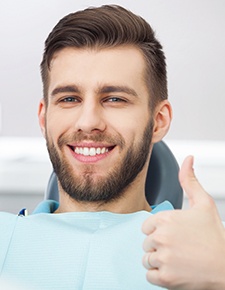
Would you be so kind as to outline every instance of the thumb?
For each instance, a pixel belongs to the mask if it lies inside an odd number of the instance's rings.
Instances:
[[[182,165],[180,170],[179,177],[180,183],[187,196],[188,197],[190,206],[193,207],[200,206],[204,204],[209,201],[210,197],[205,191],[201,185],[198,181],[195,175],[193,167],[194,160],[193,156],[187,156]]]

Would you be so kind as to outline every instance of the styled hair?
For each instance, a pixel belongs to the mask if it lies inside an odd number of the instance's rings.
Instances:
[[[41,73],[43,85],[43,92],[46,103],[48,101],[48,93],[50,64],[54,54],[58,51],[66,47],[85,48],[95,48],[99,49],[103,48],[116,47],[123,45],[131,45],[139,49],[142,53],[146,61],[145,81],[150,94],[150,104],[153,108],[160,101],[167,99],[167,78],[165,57],[160,42],[155,38],[155,34],[152,28],[143,18],[120,6],[116,5],[104,5],[100,7],[91,7],[84,10],[69,14],[60,20],[49,35],[45,42],[45,48],[41,65]]]

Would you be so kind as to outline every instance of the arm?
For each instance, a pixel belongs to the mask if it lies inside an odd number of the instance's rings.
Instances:
[[[189,199],[190,209],[186,210],[178,210],[161,212],[150,217],[143,225],[143,232],[147,235],[143,247],[146,253],[143,259],[143,263],[147,270],[147,280],[152,283],[173,290],[177,289],[182,290],[212,290],[225,289],[225,230],[220,218],[213,199],[206,193],[197,180],[192,169],[193,163],[193,157],[188,157],[184,162],[181,168],[180,175],[180,182]]]

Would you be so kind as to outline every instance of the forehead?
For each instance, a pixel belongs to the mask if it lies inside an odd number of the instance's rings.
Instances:
[[[62,49],[54,54],[50,64],[49,77],[49,90],[51,91],[55,86],[70,83],[76,83],[76,85],[85,86],[91,86],[103,84],[116,85],[128,85],[136,87],[142,87],[142,89],[146,91],[145,77],[146,67],[145,59],[141,51],[137,47],[125,45],[127,46],[122,46],[110,48],[77,48],[71,47]]]

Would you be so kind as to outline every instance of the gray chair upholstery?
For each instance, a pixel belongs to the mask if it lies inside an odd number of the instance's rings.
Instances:
[[[177,162],[173,154],[167,145],[162,141],[154,145],[150,162],[147,175],[145,189],[146,193],[146,197],[150,205],[158,204],[166,200],[170,201],[173,205],[176,210],[182,208],[183,200],[183,191],[181,187],[178,179],[179,167]]]
[[[175,209],[179,209],[182,207],[183,199],[183,192],[178,180],[178,176],[179,168],[178,164],[173,154],[166,144],[162,141],[154,145],[148,171],[145,188],[146,197],[150,205],[155,205],[167,200],[171,202]],[[58,201],[59,199],[57,180],[56,174],[53,172],[50,177],[47,188],[45,194],[45,199],[52,199]]]

